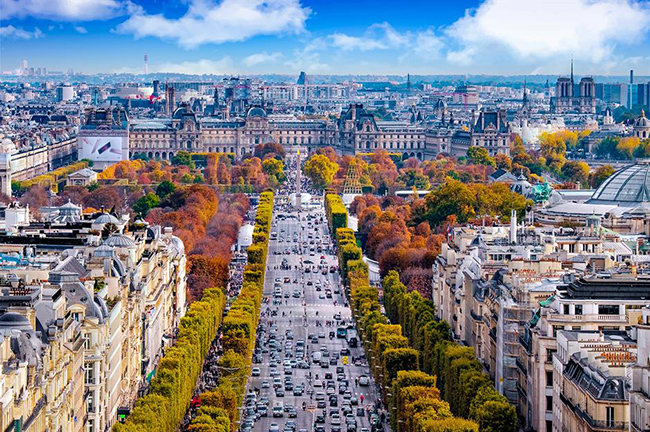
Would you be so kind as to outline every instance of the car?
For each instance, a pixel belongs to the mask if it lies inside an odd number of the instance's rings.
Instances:
[[[267,380],[263,380],[265,381],[262,381],[261,387],[264,388],[270,388],[270,382]]]
[[[352,394],[350,390],[345,390],[343,394],[343,398],[347,400],[350,400],[352,398]]]
[[[318,401],[317,404],[317,408],[321,409],[326,408],[326,403],[323,399],[322,401]]]
[[[356,396],[352,396],[350,399],[350,401],[351,405],[355,406],[358,405],[358,398],[357,400]]]
[[[258,367],[253,367],[251,371],[251,375],[254,377],[259,377],[261,373],[261,369]]]
[[[325,417],[321,414],[319,414],[315,416],[315,423],[325,423]]]
[[[288,410],[288,417],[291,418],[297,418],[297,410],[295,408]],[[293,428],[292,430],[294,430]]]
[[[360,407],[358,407],[356,411],[356,415],[360,417],[364,417],[365,416],[365,412],[364,408]]]
[[[314,432],[326,432],[325,428],[324,427],[319,425],[315,427]]]
[[[302,386],[301,387],[300,385],[293,388],[293,396],[301,396],[304,394],[304,390]]]
[[[281,388],[277,388],[275,392],[276,397],[284,397],[285,395],[285,391]]]
[[[337,407],[338,405],[338,399],[335,397],[333,397],[329,399],[330,407]]]
[[[369,377],[365,375],[361,375],[360,377],[359,375],[358,384],[361,386],[368,386],[370,383]]]
[[[324,338],[326,337],[325,332],[319,332],[318,334],[318,338]]]
[[[338,414],[334,414],[333,416],[332,414],[330,421],[332,425],[339,425],[341,424],[341,420],[339,415]]]
[[[269,432],[279,432],[280,430],[279,425],[276,423],[271,423],[269,427]]]
[[[350,349],[348,348],[344,348],[340,350],[340,355],[343,356],[349,356],[350,354]]]

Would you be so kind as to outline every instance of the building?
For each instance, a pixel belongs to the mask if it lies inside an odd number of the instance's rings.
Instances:
[[[486,148],[491,156],[501,154],[510,155],[510,131],[506,117],[506,113],[503,109],[498,111],[481,111],[476,121],[473,126],[471,134],[471,145]]]
[[[634,122],[633,131],[633,135],[641,140],[650,139],[650,120],[645,116],[645,112],[642,108],[641,115]]]
[[[555,96],[551,98],[551,112],[557,114],[577,113],[580,114],[596,114],[596,92],[594,80],[590,77],[583,77],[577,85],[574,82],[573,67],[573,60],[571,63],[571,73],[570,77],[562,77],[558,78],[555,88]]]
[[[97,181],[98,176],[97,172],[87,168],[80,170],[75,172],[68,175],[66,179],[66,186],[87,186]]]
[[[632,371],[631,386],[629,390],[630,400],[630,432],[644,432],[650,430],[650,307],[644,307],[640,321],[636,327],[637,347],[636,363],[631,366]]]
[[[589,196],[589,190],[586,201],[583,197],[573,199],[568,195],[563,196],[555,192],[551,199],[552,204],[535,212],[535,220],[541,224],[548,226],[560,226],[568,223],[583,226],[587,223],[587,218],[595,218],[602,227],[619,233],[638,234],[650,235],[650,226],[648,217],[650,213],[650,176],[650,160],[638,159],[635,164],[622,168],[616,172],[606,180]]]
[[[3,264],[0,277],[0,347],[5,347],[0,354],[5,368],[15,363],[15,375],[1,375],[6,384],[0,388],[5,394],[0,405],[3,411],[1,430],[16,429],[27,430],[26,422],[40,426],[32,430],[106,431],[116,422],[118,412],[128,412],[152,378],[165,346],[172,343],[176,329],[186,309],[185,286],[185,253],[183,243],[167,229],[145,223],[129,224],[128,217],[118,218],[111,214],[82,215],[81,208],[69,203],[59,207],[44,210],[47,220],[14,226],[12,235],[0,235],[0,254]],[[23,340],[24,348],[15,341],[3,346],[3,322],[13,329],[6,337]],[[22,386],[20,379],[27,380],[31,387]],[[26,363],[28,354],[34,358]],[[33,345],[40,340],[39,348]]]
[[[129,159],[129,120],[125,109],[109,107],[109,108],[88,109],[85,113],[85,121],[79,130],[77,143],[79,159],[87,159],[93,161],[96,168],[102,169],[117,162]]]
[[[553,412],[552,430],[556,432],[593,431],[628,431],[630,418],[629,399],[630,380],[627,374],[628,367],[636,361],[636,341],[630,338],[624,333],[613,333],[574,331],[560,331],[557,337],[557,351],[553,357],[553,394],[545,399],[546,410]]]

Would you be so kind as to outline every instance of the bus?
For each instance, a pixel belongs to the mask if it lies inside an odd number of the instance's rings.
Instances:
[[[347,331],[346,327],[337,327],[336,334],[337,338],[345,338],[347,333]]]

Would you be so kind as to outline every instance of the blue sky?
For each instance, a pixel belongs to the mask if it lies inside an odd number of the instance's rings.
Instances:
[[[143,55],[148,53],[151,72],[262,74],[267,73],[296,74],[302,70],[315,74],[547,74],[566,73],[571,56],[576,60],[576,74],[626,74],[629,69],[635,69],[639,75],[650,75],[650,1],[620,0],[419,0],[185,0],[176,2],[161,0],[0,0],[0,71],[17,69],[22,59],[27,59],[30,66],[64,71],[70,68],[85,73],[112,72],[143,72]]]

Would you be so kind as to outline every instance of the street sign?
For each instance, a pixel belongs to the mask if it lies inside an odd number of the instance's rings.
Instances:
[[[342,363],[343,365],[347,365],[349,360],[349,357],[347,356],[343,356],[342,359]]]
[[[311,413],[315,412],[316,408],[316,406],[314,405],[310,405],[307,407],[307,411],[309,411]]]

